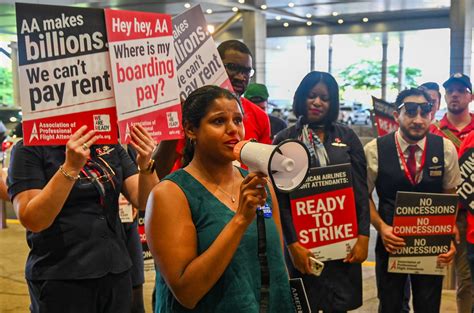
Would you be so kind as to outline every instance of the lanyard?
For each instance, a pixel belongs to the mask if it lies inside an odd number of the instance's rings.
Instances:
[[[397,134],[395,134],[395,140],[397,149],[405,174],[405,175],[412,185],[415,186],[423,170],[424,165],[426,157],[426,150],[427,140],[425,140],[425,143],[423,151],[420,165],[419,169],[415,171],[415,177],[413,178],[409,172],[407,164],[405,160],[405,157],[399,143]]]

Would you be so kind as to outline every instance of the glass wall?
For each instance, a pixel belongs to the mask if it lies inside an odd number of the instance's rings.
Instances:
[[[315,36],[315,69],[321,71],[328,71],[329,47],[332,46],[332,73],[342,87],[341,98],[345,103],[350,104],[355,102],[360,103],[365,107],[371,107],[371,96],[381,97],[381,80],[382,34],[378,33],[371,34],[327,35]],[[293,37],[267,38],[266,67],[266,83],[269,87],[270,97],[280,104],[290,104],[297,85],[310,69],[310,47],[308,37]],[[418,85],[427,81],[433,81],[442,84],[449,76],[449,48],[450,42],[449,29],[438,29],[434,30],[410,31],[403,33],[404,50],[403,63],[408,75],[405,79],[405,84]],[[388,81],[387,100],[393,102],[398,92],[397,81],[400,45],[400,33],[388,33]]]

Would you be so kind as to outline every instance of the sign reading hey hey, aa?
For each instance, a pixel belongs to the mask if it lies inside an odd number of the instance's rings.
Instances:
[[[213,39],[207,29],[207,24],[200,5],[196,5],[183,13],[172,18],[174,44],[176,51],[176,60],[178,72],[178,81],[181,98],[185,99],[191,92],[204,85],[214,85],[231,90],[233,89]]]
[[[107,46],[107,42],[103,10],[95,9],[16,3],[16,10],[19,60],[19,87],[23,119],[24,145],[56,145],[65,144],[73,133],[84,124],[90,129],[95,129],[99,138],[98,143],[117,143],[116,114]]]
[[[113,83],[117,105],[117,111],[121,143],[128,143],[130,139],[130,126],[140,122],[156,141],[179,138],[183,136],[181,125],[181,110],[175,65],[175,52],[173,42],[171,16],[165,14],[105,9],[105,13],[108,37],[110,45],[109,49],[113,79]]]
[[[458,198],[457,195],[407,192],[398,192],[396,199],[393,223],[393,233],[398,236],[404,238],[406,246],[397,250],[389,256],[388,268],[388,272],[399,273],[424,274],[433,275],[445,275],[447,267],[437,264],[437,255],[446,253],[450,250],[450,246],[454,230],[454,226],[456,221],[457,205]]]
[[[311,169],[305,182],[299,189],[290,194],[293,222],[300,244],[312,251],[316,258],[322,261],[336,260],[345,258],[355,244],[358,233],[357,220],[350,164],[343,164]]]

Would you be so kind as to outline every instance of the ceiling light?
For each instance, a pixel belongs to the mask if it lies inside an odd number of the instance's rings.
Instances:
[[[306,15],[307,18],[311,18],[312,16],[312,14],[308,13]]]
[[[289,27],[289,23],[288,22],[284,22],[286,23],[283,23],[284,28],[285,27]]]
[[[240,4],[244,4],[245,2],[245,0],[239,0],[238,1]]]
[[[188,9],[191,7],[191,4],[189,3],[185,3],[184,6],[187,10]]]
[[[307,21],[306,24],[307,26],[311,26],[312,24],[312,22],[311,21]]]
[[[212,9],[207,9],[206,12],[208,14],[212,14],[213,13]]]
[[[207,27],[208,32],[212,34],[214,33],[215,29],[214,25],[210,24],[208,24]]]
[[[238,12],[239,9],[237,7],[233,7],[232,10],[234,12]]]
[[[342,19],[338,19],[337,23],[339,24],[343,24],[344,22],[344,20]]]
[[[278,15],[274,18],[278,21],[281,20],[282,17]]]
[[[333,17],[334,16],[338,16],[339,14],[340,13],[333,11],[335,12],[332,12]]]
[[[267,5],[263,4],[259,7],[263,10],[266,10],[267,9]]]
[[[361,20],[365,23],[366,23],[370,20],[366,17],[365,17]]]
[[[291,9],[292,8],[296,5],[292,2],[289,2],[288,5]]]

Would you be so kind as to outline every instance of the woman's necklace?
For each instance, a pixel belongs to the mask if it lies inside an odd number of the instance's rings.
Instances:
[[[204,175],[207,181],[215,185],[217,188],[219,190],[228,197],[229,197],[232,203],[234,203],[236,202],[236,198],[234,196],[234,186],[235,180],[234,169],[232,169],[232,184],[231,195],[217,184],[213,182],[204,170],[199,171],[202,172]],[[195,167],[197,168],[196,165]]]

